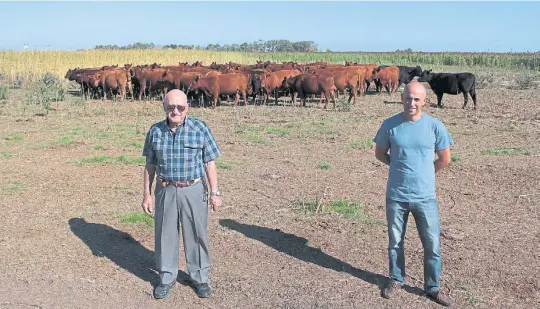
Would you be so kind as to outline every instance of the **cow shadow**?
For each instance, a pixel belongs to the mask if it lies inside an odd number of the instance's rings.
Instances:
[[[106,225],[97,223],[90,223],[81,218],[70,218],[69,223],[71,231],[85,243],[96,257],[105,257],[115,264],[143,280],[150,283],[154,288],[159,282],[159,277],[155,265],[154,252],[146,248],[136,240],[129,234]],[[184,285],[189,285],[188,276],[185,272],[179,270],[177,281]]]
[[[340,272],[345,272],[366,282],[378,286],[381,291],[389,278],[385,276],[355,267],[323,252],[321,249],[308,246],[308,240],[304,238],[275,229],[253,225],[245,224],[229,219],[221,219],[219,222],[222,226],[239,232],[252,239],[259,241],[272,248],[286,254],[303,261]],[[403,289],[409,293],[417,295],[423,295],[424,293],[422,289],[404,284]]]

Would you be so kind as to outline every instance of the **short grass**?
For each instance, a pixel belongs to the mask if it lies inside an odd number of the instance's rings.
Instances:
[[[231,162],[225,161],[220,158],[219,157],[216,161],[216,167],[219,169],[226,170],[230,170],[234,169],[236,164]]]
[[[22,190],[26,188],[26,184],[22,182],[16,181],[9,181],[8,184],[8,190],[11,192],[16,192]]]
[[[328,170],[333,166],[330,163],[325,160],[320,160],[318,164],[318,168],[322,170]]]
[[[376,219],[365,211],[361,203],[347,200],[332,200],[319,205],[314,201],[299,200],[294,203],[297,208],[302,210],[305,214],[317,214],[317,210],[320,213],[336,213],[342,215],[344,218],[365,224],[373,224],[381,226],[385,225],[384,221]]]
[[[13,152],[9,151],[0,151],[0,159],[9,159],[13,156]]]
[[[19,142],[23,141],[23,137],[20,135],[11,135],[9,136],[4,138],[5,140],[15,142]]]
[[[153,218],[142,212],[134,212],[127,214],[122,217],[122,222],[135,223],[141,223],[145,224],[148,228],[153,228],[155,223]]]
[[[71,136],[65,136],[61,138],[60,138],[55,141],[55,144],[60,146],[67,147],[71,146],[75,144],[75,142]]]
[[[489,148],[482,151],[483,154],[498,155],[529,155],[532,153],[528,150],[523,148]]]
[[[459,284],[458,289],[466,292],[467,296],[467,303],[470,305],[477,305],[483,302],[481,298],[473,293],[470,288],[466,285],[460,285]]]
[[[291,130],[289,128],[273,127],[267,127],[265,130],[267,134],[282,136],[287,136],[291,134]]]
[[[360,140],[354,141],[350,143],[350,147],[353,149],[368,150],[373,148],[374,144],[374,142],[373,141],[369,139],[364,139],[366,140]]]

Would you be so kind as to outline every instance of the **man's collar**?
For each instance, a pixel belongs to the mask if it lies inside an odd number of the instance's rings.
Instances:
[[[187,115],[186,116],[183,122],[178,125],[178,129],[180,127],[189,128],[193,128],[193,122],[191,117]],[[167,117],[163,122],[165,126],[170,129],[169,124],[169,120]]]

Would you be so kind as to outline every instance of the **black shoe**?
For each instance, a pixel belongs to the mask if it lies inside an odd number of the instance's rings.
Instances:
[[[203,298],[209,298],[211,295],[211,289],[208,283],[195,283],[194,282],[193,287],[198,297]]]
[[[159,284],[154,290],[154,297],[157,299],[163,299],[169,295],[171,289],[176,283],[176,281],[174,281],[170,284]]]

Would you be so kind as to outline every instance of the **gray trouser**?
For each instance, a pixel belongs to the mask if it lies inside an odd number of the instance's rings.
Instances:
[[[159,272],[161,283],[168,284],[176,281],[179,267],[179,225],[181,226],[187,270],[192,280],[197,283],[207,283],[210,264],[210,255],[207,240],[208,203],[205,197],[205,189],[201,181],[191,186],[183,188],[177,188],[173,186],[161,187],[159,180],[156,185],[155,196],[155,247],[156,265]]]

